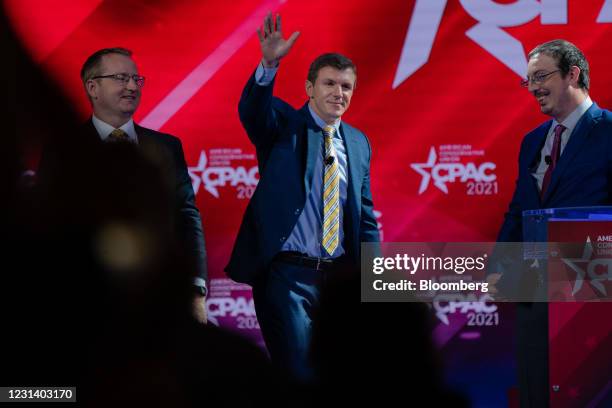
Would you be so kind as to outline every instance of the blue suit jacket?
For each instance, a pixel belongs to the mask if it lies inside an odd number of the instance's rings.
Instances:
[[[541,199],[535,178],[531,174],[538,165],[540,158],[540,152],[552,123],[551,119],[526,135],[522,143],[519,156],[519,171],[515,191],[498,237],[499,242],[522,242],[522,210],[579,206],[609,205],[612,201],[612,113],[593,104],[579,120],[557,164],[545,196]]]
[[[205,247],[205,242],[200,213],[196,204],[195,197],[185,160],[181,140],[171,135],[162,133],[133,124],[138,137],[138,146],[145,154],[147,158],[153,158],[155,164],[168,179],[173,196],[176,217],[175,222],[177,235],[189,258],[189,265],[193,267],[196,277],[206,280],[208,276],[207,265],[207,255]],[[62,164],[64,151],[58,151],[59,143],[54,143],[44,147],[38,172],[41,179],[52,177],[53,172]],[[90,117],[78,130],[78,134],[72,136],[79,137],[78,142],[86,149],[95,152],[104,145]]]
[[[312,184],[314,167],[322,145],[322,132],[312,118],[306,105],[298,111],[280,99],[273,97],[273,84],[266,86],[258,86],[253,75],[243,90],[239,105],[240,120],[256,150],[260,176],[260,180],[245,212],[229,263],[225,270],[233,280],[252,284],[257,277],[264,272],[291,233],[304,207]],[[357,264],[360,258],[360,242],[378,242],[379,238],[370,189],[370,165],[371,149],[365,134],[343,122],[340,130],[344,137],[348,161],[348,176],[347,199],[344,210],[344,247],[347,255]]]
[[[551,119],[526,135],[522,143],[519,156],[519,171],[515,191],[497,240],[503,242],[523,242],[522,219],[522,210],[579,206],[606,205],[611,203],[612,161],[612,113],[593,104],[579,120],[553,172],[551,182],[544,197],[540,198],[536,180],[531,174],[540,161],[540,152],[552,123]],[[516,305],[516,337],[518,364],[518,377],[521,405],[545,406],[549,399],[549,371],[548,303],[521,302]],[[504,273],[496,285],[499,292],[511,298],[515,296],[523,300],[528,296],[541,297],[544,290],[540,280],[546,268],[533,269],[529,262],[522,262],[522,255],[509,247],[510,253],[498,260],[501,270],[494,264],[493,271]]]

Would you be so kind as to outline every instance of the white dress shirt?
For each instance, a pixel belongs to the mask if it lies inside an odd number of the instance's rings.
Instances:
[[[92,115],[92,120],[93,124],[97,131],[102,141],[106,141],[110,135],[116,128],[98,118],[94,115]],[[122,125],[119,129],[123,130],[127,135],[129,141],[138,144],[138,138],[135,130],[134,123],[132,118],[130,118],[129,121]]]
[[[583,102],[564,120],[560,124],[566,128],[561,135],[560,157],[561,156],[577,123],[586,111],[590,108],[593,103],[588,95]],[[549,130],[543,147],[540,154],[540,161],[536,171],[531,175],[537,180],[538,188],[541,192],[544,176],[548,168],[545,158],[551,155],[554,139],[554,129],[560,123],[554,120]]]

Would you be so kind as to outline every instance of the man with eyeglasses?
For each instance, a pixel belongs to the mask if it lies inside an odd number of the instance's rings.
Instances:
[[[519,171],[515,190],[498,237],[498,242],[519,242],[523,240],[522,221],[522,211],[534,209],[579,206],[609,205],[611,201],[610,188],[612,181],[612,146],[609,141],[612,134],[612,113],[598,107],[589,96],[589,65],[584,55],[575,45],[564,40],[554,40],[539,45],[528,54],[527,78],[520,82],[535,98],[542,112],[552,118],[524,136],[519,155]],[[517,351],[519,387],[521,407],[545,407],[549,405],[548,336],[548,304],[543,302],[517,303]],[[505,274],[491,274],[488,279],[501,290],[513,286],[522,279],[514,269]]]
[[[85,132],[103,142],[129,142],[134,143],[154,156],[163,169],[174,175],[175,191],[175,199],[178,213],[177,220],[179,237],[186,248],[186,252],[190,257],[190,263],[195,269],[194,285],[195,293],[193,309],[195,319],[205,324],[207,319],[205,303],[207,291],[206,283],[207,275],[205,244],[200,214],[195,202],[195,196],[187,169],[180,140],[176,137],[139,126],[135,124],[132,117],[139,105],[142,89],[146,79],[139,74],[135,63],[131,57],[132,51],[122,48],[107,48],[96,51],[85,62],[81,70],[81,78],[93,110],[92,118],[85,123]]]

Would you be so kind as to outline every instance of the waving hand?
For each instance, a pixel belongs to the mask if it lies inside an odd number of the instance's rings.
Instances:
[[[259,39],[262,53],[264,66],[269,67],[273,67],[277,66],[279,61],[288,53],[297,39],[300,33],[296,31],[286,41],[283,37],[281,25],[281,19],[280,15],[276,15],[276,25],[272,17],[272,13],[268,13],[264,19],[262,27],[257,29]]]

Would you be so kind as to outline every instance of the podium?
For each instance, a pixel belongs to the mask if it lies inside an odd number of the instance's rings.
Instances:
[[[524,260],[536,259],[544,265],[548,295],[548,374],[550,407],[612,407],[612,301],[612,207],[575,207],[523,211]],[[570,254],[563,253],[563,243],[573,243],[566,246],[574,252]]]

